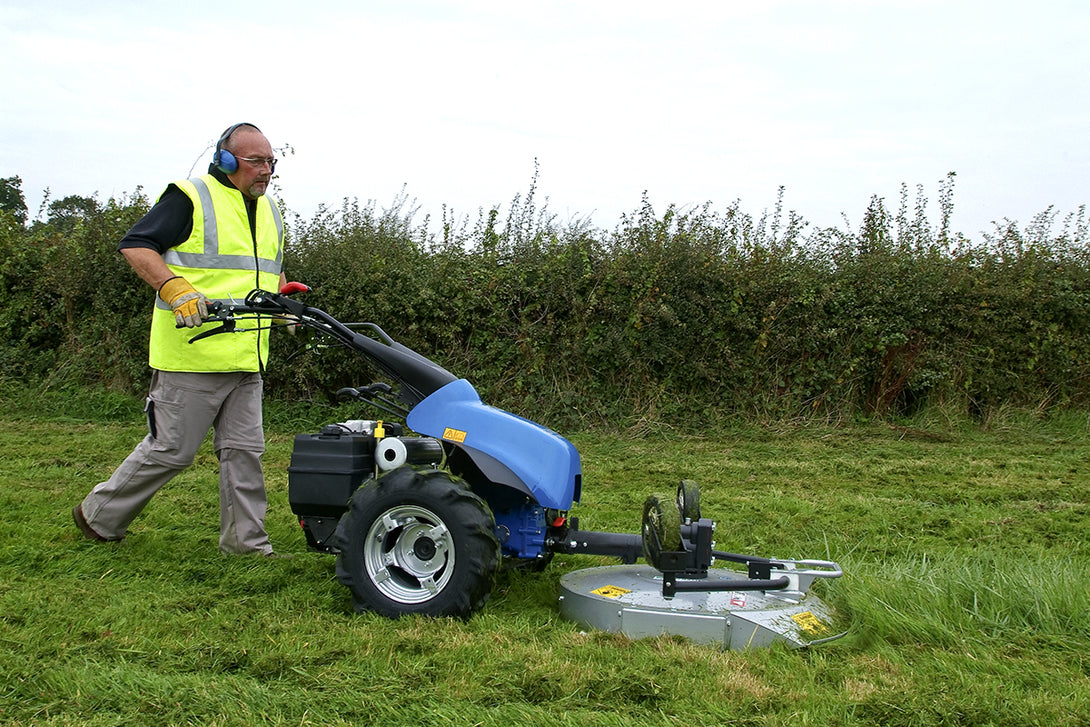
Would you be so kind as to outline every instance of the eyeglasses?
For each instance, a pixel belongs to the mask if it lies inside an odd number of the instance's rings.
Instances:
[[[236,157],[236,158],[249,164],[255,167],[259,167],[266,164],[270,167],[270,171],[274,171],[277,163],[277,159],[270,157],[253,157],[249,158],[245,157]]]

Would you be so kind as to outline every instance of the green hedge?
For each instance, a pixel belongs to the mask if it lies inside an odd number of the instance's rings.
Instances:
[[[895,215],[873,198],[858,229],[810,229],[797,214],[777,207],[755,219],[739,207],[654,210],[646,201],[609,232],[579,221],[561,224],[530,194],[514,198],[504,221],[495,207],[475,220],[416,221],[417,211],[402,197],[386,210],[353,200],[289,222],[288,275],[314,286],[305,299],[346,321],[371,321],[475,384],[486,401],[556,426],[696,427],[732,418],[766,420],[805,417],[897,416],[938,404],[980,418],[999,407],[1084,407],[1090,404],[1090,262],[1084,209],[1064,218],[1049,209],[1023,228],[1009,222],[975,242],[949,230],[952,178],[942,186],[938,225],[929,224],[922,190],[910,215],[905,193]],[[0,363],[14,380],[105,386],[136,393],[146,387],[146,338],[151,294],[115,251],[116,242],[148,206],[139,195],[82,208],[79,214],[22,226],[9,215],[0,221]],[[284,362],[301,344],[287,336],[276,337],[276,360],[266,379],[270,397],[322,400],[342,385],[368,383],[374,375],[366,365],[338,350],[313,351]]]

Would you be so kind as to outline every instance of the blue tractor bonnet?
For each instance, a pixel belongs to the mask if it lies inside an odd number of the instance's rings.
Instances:
[[[461,448],[491,481],[528,493],[543,507],[567,512],[579,498],[581,464],[578,451],[567,439],[547,428],[506,411],[484,404],[471,384],[462,378],[444,386],[428,396],[410,411],[405,421],[413,431],[452,443]]]

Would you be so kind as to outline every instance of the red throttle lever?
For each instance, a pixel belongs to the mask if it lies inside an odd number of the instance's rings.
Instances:
[[[284,284],[279,291],[280,294],[289,295],[296,293],[301,293],[310,291],[310,287],[300,282],[291,281]]]

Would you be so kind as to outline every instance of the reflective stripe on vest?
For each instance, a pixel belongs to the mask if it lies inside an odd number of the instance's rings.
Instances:
[[[206,269],[221,268],[237,269],[249,266],[253,256],[220,255],[218,229],[210,189],[203,178],[187,180],[195,186],[203,215],[203,253],[182,252],[172,248],[163,255],[164,261],[169,265]],[[263,272],[275,272],[278,276],[282,266],[283,221],[275,204],[267,195],[258,200],[258,204],[267,203],[271,210],[273,219],[277,229],[277,236],[280,243],[278,254],[275,260],[259,259],[259,269]]]

